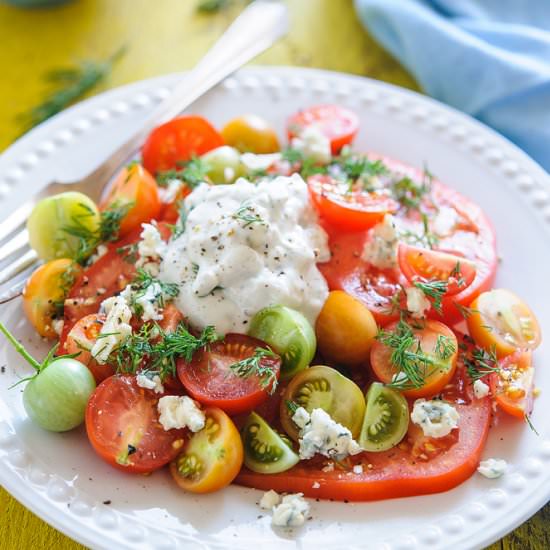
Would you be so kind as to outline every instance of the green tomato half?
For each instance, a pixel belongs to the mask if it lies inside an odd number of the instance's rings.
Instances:
[[[308,367],[315,354],[316,346],[316,339],[314,331],[307,319],[299,312],[285,306],[278,305],[262,309],[255,315],[251,321],[248,334],[267,343],[282,358],[281,375],[282,380],[289,379],[299,372]]]
[[[66,357],[62,357],[54,360],[31,380],[27,384],[23,393],[23,404],[30,419],[46,430],[57,432],[68,431],[80,425],[84,420],[86,407],[89,399],[96,387],[95,381],[89,369],[77,360]]]
[[[79,192],[65,192],[42,200],[36,204],[27,221],[30,245],[37,253],[40,258],[47,261],[58,258],[70,258],[75,259],[81,253],[83,240],[92,241],[99,229],[101,218],[97,205],[92,199]],[[93,251],[91,246],[89,253]]]

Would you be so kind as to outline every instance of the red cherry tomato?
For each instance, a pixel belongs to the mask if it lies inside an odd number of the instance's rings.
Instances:
[[[199,116],[191,116],[187,115],[172,120],[155,128],[148,137],[142,149],[143,164],[153,175],[161,171],[177,168],[178,163],[188,161],[195,155],[199,156],[224,144],[223,138],[207,120]]]
[[[411,246],[400,242],[398,253],[399,266],[407,279],[412,283],[417,282],[442,281],[447,282],[446,296],[453,296],[466,289],[474,281],[476,274],[476,268],[474,263],[462,257],[444,252]]]
[[[289,139],[299,136],[305,127],[314,125],[330,140],[332,153],[338,154],[342,147],[352,142],[359,129],[359,119],[355,113],[345,108],[335,105],[317,105],[300,111],[291,117],[287,123],[287,131]]]
[[[315,175],[308,178],[308,185],[312,201],[321,215],[328,223],[337,227],[342,230],[356,231],[369,229],[381,221],[387,213],[392,213],[398,210],[399,204],[390,197],[355,189],[350,190],[345,182],[338,181],[327,175]]]
[[[85,420],[88,437],[94,449],[100,457],[113,466],[124,471],[136,473],[146,473],[157,469],[168,463],[177,456],[183,445],[186,431],[175,429],[165,431],[160,423],[157,408],[159,396],[152,391],[139,387],[134,376],[124,376],[116,375],[107,379],[96,388],[88,403]]]
[[[230,367],[242,360],[252,357],[257,348],[266,348],[265,342],[248,336],[237,334],[228,334],[223,341],[211,344],[195,353],[192,361],[188,363],[180,359],[178,363],[178,375],[184,387],[194,399],[205,405],[218,407],[231,415],[250,411],[267,399],[272,385],[262,385],[262,380],[257,373],[251,372],[250,376],[238,376]],[[279,357],[265,357],[260,360],[260,366],[265,369],[271,369],[275,377],[279,377],[281,361]]]

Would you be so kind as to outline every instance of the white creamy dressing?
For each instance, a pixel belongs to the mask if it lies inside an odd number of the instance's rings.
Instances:
[[[318,224],[315,212],[310,203],[307,186],[301,177],[296,174],[290,177],[278,177],[270,181],[263,181],[256,185],[242,179],[231,185],[199,185],[185,200],[184,204],[187,215],[184,234],[168,244],[160,270],[159,278],[165,282],[179,284],[180,292],[174,303],[189,319],[192,325],[200,329],[213,324],[219,333],[246,332],[247,324],[256,312],[267,306],[279,304],[299,310],[313,325],[328,295],[328,287],[316,264],[330,259],[326,233]]]

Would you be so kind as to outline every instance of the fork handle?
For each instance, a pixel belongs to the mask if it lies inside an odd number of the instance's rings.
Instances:
[[[193,69],[189,71],[169,96],[158,105],[139,130],[120,146],[97,168],[90,173],[86,178],[107,182],[125,161],[141,146],[152,129],[176,116],[214,86],[230,74],[271,46],[277,40],[288,31],[287,7],[275,0],[256,0],[242,12]]]

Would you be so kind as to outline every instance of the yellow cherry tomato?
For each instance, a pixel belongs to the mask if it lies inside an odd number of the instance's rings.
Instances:
[[[520,298],[510,291],[505,289],[493,289],[479,295],[470,305],[471,313],[467,320],[469,332],[477,345],[489,350],[495,348],[498,357],[502,358],[513,353],[519,349],[535,349],[541,343],[541,329],[533,312]]]
[[[53,320],[62,316],[64,300],[75,279],[81,273],[81,268],[72,259],[60,258],[46,263],[33,272],[26,285],[23,292],[23,308],[27,317],[33,326],[40,335],[47,338],[54,338],[58,336],[53,326]]]
[[[325,358],[347,366],[355,366],[364,363],[368,360],[371,347],[377,334],[377,325],[372,313],[359,301],[343,291],[337,290],[331,292],[321,311],[316,323],[316,333],[319,350]]]
[[[279,151],[280,147],[277,135],[273,128],[262,118],[256,115],[244,115],[233,119],[227,123],[221,132],[226,144],[236,148],[242,152],[249,152],[257,154],[262,154],[273,153]]]
[[[206,418],[205,428],[192,434],[185,444],[177,458],[170,465],[170,471],[175,481],[182,489],[195,493],[207,493],[219,490],[230,484],[240,471],[244,457],[243,444],[239,433],[235,425],[228,415],[220,409],[214,407],[210,407],[204,410]]]

